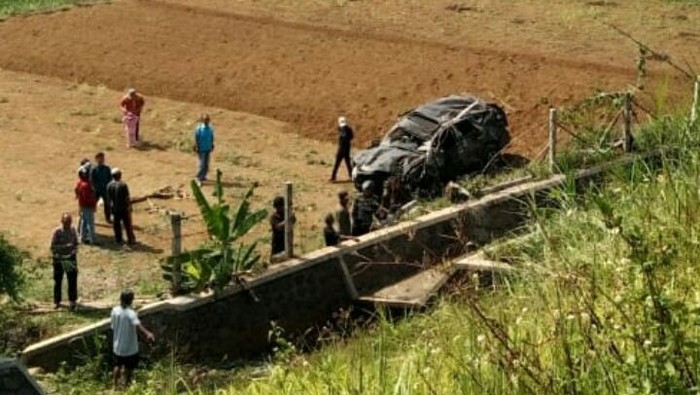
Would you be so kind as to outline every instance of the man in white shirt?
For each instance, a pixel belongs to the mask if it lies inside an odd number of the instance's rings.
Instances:
[[[133,370],[137,367],[139,359],[139,351],[137,329],[151,342],[155,340],[154,335],[140,323],[137,313],[131,308],[134,298],[134,292],[130,290],[123,290],[120,296],[120,305],[113,308],[111,314],[111,328],[113,332],[113,350],[115,362],[113,373],[114,387],[118,389],[122,368],[124,368],[125,374],[125,385],[128,386],[131,382]]]

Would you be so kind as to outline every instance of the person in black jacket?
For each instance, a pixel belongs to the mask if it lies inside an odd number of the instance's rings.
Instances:
[[[338,147],[335,162],[330,180],[331,182],[335,182],[338,169],[342,161],[345,161],[349,177],[352,178],[352,169],[350,152],[351,150],[351,142],[354,137],[353,129],[348,125],[347,120],[344,116],[338,117]]]

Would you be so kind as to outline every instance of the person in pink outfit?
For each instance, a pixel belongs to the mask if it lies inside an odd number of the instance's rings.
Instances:
[[[123,121],[125,129],[127,141],[127,147],[131,147],[140,142],[139,130],[141,113],[145,103],[143,96],[138,93],[134,88],[130,88],[122,99],[120,104],[123,114]]]

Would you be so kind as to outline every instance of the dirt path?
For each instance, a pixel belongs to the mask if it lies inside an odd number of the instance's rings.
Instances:
[[[254,199],[254,207],[268,207],[274,195],[281,193],[285,180],[294,180],[297,193],[295,199],[299,218],[298,241],[307,251],[321,245],[320,226],[324,213],[334,209],[336,190],[350,185],[328,184],[329,162],[334,153],[332,145],[285,133],[285,123],[250,115],[200,105],[149,98],[143,122],[143,132],[147,144],[145,150],[126,150],[121,126],[118,122],[120,93],[99,87],[68,83],[56,79],[0,70],[0,122],[3,126],[0,145],[5,148],[0,158],[0,174],[4,175],[0,188],[0,231],[7,232],[13,242],[28,250],[36,257],[47,257],[49,238],[63,211],[77,212],[73,191],[78,162],[100,150],[106,151],[108,164],[121,168],[134,196],[142,196],[164,186],[183,186],[186,191],[196,168],[196,159],[191,151],[184,152],[176,148],[190,141],[195,119],[201,111],[210,111],[217,134],[217,148],[211,165],[223,171],[231,203],[254,182],[260,183]],[[98,230],[103,246],[82,246],[79,257],[81,298],[85,301],[113,300],[118,290],[125,286],[135,287],[139,292],[152,295],[165,288],[156,259],[167,254],[170,248],[169,218],[162,213],[149,211],[147,202],[136,205],[137,237],[141,245],[131,252],[122,251],[111,240],[111,231],[98,211]],[[191,219],[183,224],[184,248],[193,248],[203,240],[203,226],[193,199],[179,200],[153,200],[160,208],[185,212]],[[47,262],[33,283],[33,296],[40,300],[50,300],[50,267]],[[261,224],[254,235],[269,241],[267,224]],[[264,243],[259,249],[266,254],[269,247]],[[204,187],[208,195],[212,187]]]
[[[582,61],[575,58],[559,59],[533,54],[525,48],[510,48],[504,45],[495,50],[480,50],[364,32],[349,32],[300,24],[162,2],[128,0],[108,5],[76,9],[69,12],[12,19],[0,24],[0,67],[108,86],[117,90],[134,84],[148,95],[214,105],[238,111],[263,115],[290,123],[293,129],[305,136],[329,140],[334,136],[333,123],[338,114],[346,114],[356,124],[362,143],[379,135],[392,123],[397,114],[426,100],[452,92],[467,91],[504,103],[509,112],[514,134],[519,136],[512,149],[523,154],[532,154],[541,145],[544,135],[543,119],[548,105],[586,96],[596,89],[618,89],[635,80],[634,69]]]

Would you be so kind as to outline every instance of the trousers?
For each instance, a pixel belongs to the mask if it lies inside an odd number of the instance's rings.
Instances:
[[[199,163],[198,170],[196,178],[200,181],[205,181],[209,168],[209,164],[211,152],[203,152],[199,151],[198,154]]]
[[[68,284],[68,298],[71,303],[75,303],[77,300],[77,279],[78,273],[76,256],[72,256],[64,259],[60,259],[54,258],[53,265],[53,273],[54,285],[53,294],[54,304],[60,304],[62,297],[62,283],[65,272]]]
[[[113,221],[112,223],[115,237],[115,241],[119,244],[123,243],[123,239],[122,224],[127,234],[127,240],[129,244],[133,244],[136,242],[131,219],[131,213],[127,211],[128,212],[113,212]]]
[[[352,169],[350,153],[350,146],[348,145],[346,146],[341,144],[338,148],[336,155],[335,161],[331,177],[331,181],[336,179],[338,169],[342,161],[345,161],[349,177],[352,177]]]

